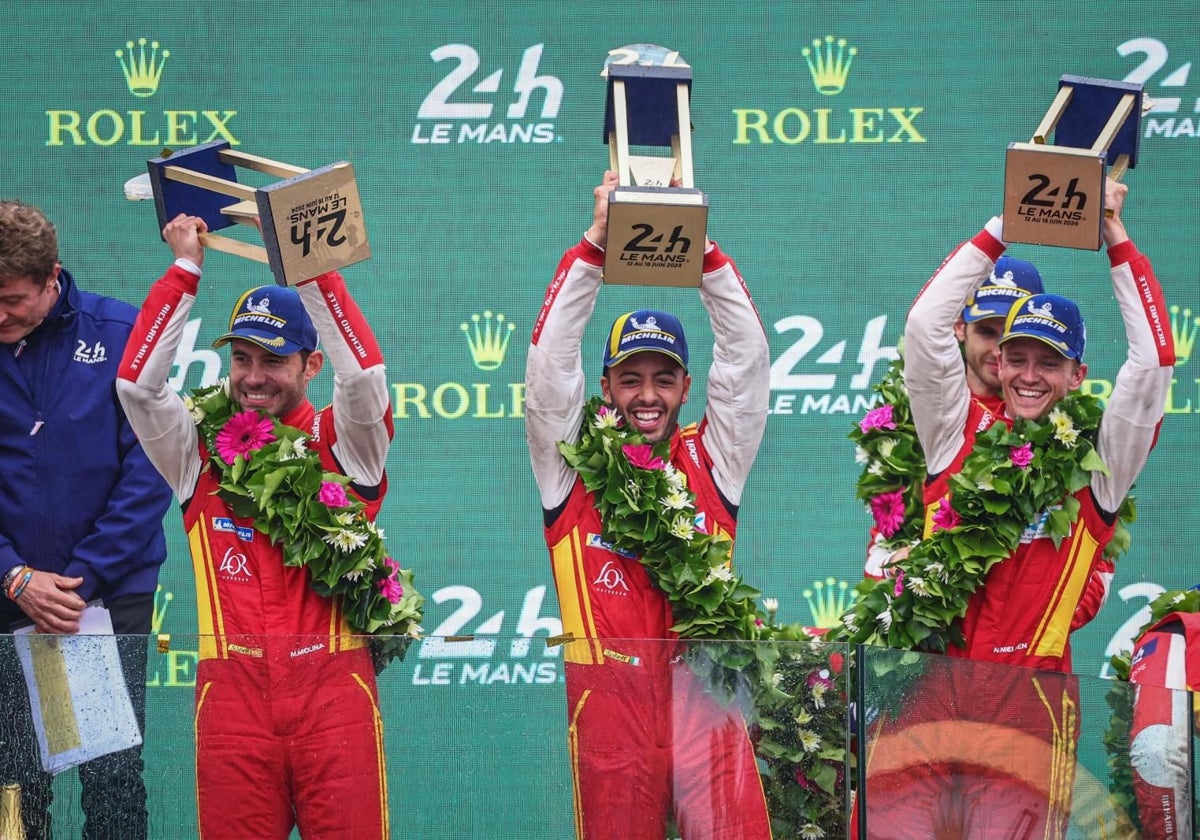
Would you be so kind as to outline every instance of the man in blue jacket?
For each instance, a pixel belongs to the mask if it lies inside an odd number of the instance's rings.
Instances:
[[[0,781],[20,783],[25,831],[30,840],[50,836],[51,777],[42,771],[27,691],[11,634],[13,628],[30,623],[41,633],[68,634],[78,632],[85,604],[101,601],[110,614],[139,727],[144,731],[146,650],[159,568],[167,555],[161,521],[170,503],[170,490],[143,453],[115,395],[115,373],[137,311],[131,305],[80,290],[59,263],[55,228],[38,209],[15,201],[0,201],[0,585]],[[146,797],[140,747],[100,757],[80,766],[85,837],[139,840],[147,835]]]

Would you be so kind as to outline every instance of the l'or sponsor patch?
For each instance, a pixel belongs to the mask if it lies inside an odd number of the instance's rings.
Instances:
[[[606,648],[603,652],[605,657],[634,666],[638,666],[642,663],[640,657],[632,656],[620,653]]]

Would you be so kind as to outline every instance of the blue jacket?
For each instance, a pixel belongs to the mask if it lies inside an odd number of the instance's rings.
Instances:
[[[137,311],[133,305],[79,290],[66,270],[60,272],[60,296],[44,321],[21,342],[0,345],[0,578],[18,564],[85,580],[75,592],[86,600],[154,592],[166,551],[162,521],[171,500],[170,490],[146,457],[115,395],[115,375]],[[27,616],[0,593],[0,633]]]

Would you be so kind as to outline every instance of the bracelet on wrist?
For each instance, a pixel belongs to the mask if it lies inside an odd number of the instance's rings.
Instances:
[[[18,564],[10,569],[4,576],[0,584],[0,591],[6,592],[11,588],[13,583],[22,572],[28,568],[25,564]]]
[[[14,581],[12,585],[8,590],[8,596],[11,601],[16,601],[21,595],[29,583],[33,574],[33,570],[25,567],[22,575]]]

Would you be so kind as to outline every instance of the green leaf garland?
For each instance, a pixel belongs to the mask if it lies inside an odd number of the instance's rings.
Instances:
[[[846,825],[845,772],[854,760],[848,749],[847,692],[852,678],[849,659],[835,646],[823,643],[798,624],[781,625],[776,622],[778,604],[773,598],[757,603],[761,593],[741,580],[731,569],[731,539],[695,531],[695,495],[687,489],[685,475],[670,464],[668,440],[649,447],[641,436],[626,428],[616,413],[597,396],[586,404],[579,443],[559,442],[558,449],[592,494],[602,522],[602,537],[618,549],[636,554],[654,584],[667,596],[676,622],[672,629],[682,637],[711,643],[688,646],[688,663],[709,690],[726,705],[737,703],[743,710],[763,767],[763,779],[774,836],[813,838],[842,836]]]
[[[1011,429],[999,421],[979,435],[961,470],[951,478],[950,510],[943,510],[941,524],[928,539],[920,540],[923,517],[922,495],[925,469],[902,376],[902,360],[896,361],[877,389],[883,399],[879,414],[867,417],[851,434],[865,467],[858,483],[858,496],[868,501],[886,492],[901,492],[905,500],[904,522],[888,542],[893,548],[916,541],[907,557],[895,564],[896,580],[863,580],[856,589],[856,601],[842,617],[842,626],[831,631],[831,638],[854,643],[878,644],[899,649],[944,652],[949,644],[962,642],[957,620],[965,614],[969,599],[994,565],[1013,554],[1025,529],[1047,512],[1045,528],[1057,545],[1068,533],[1079,507],[1072,494],[1088,485],[1092,472],[1106,469],[1094,446],[1102,410],[1098,399],[1077,393],[1067,395],[1042,421],[1016,420]],[[1125,525],[1137,515],[1132,498],[1126,498],[1118,515],[1118,532],[1105,553],[1112,557],[1130,545]]]
[[[372,653],[378,669],[395,657],[402,658],[413,640],[420,637],[424,598],[413,585],[413,574],[388,557],[381,530],[363,514],[366,505],[345,490],[351,478],[324,470],[319,454],[307,445],[308,435],[262,412],[255,412],[261,423],[269,422],[273,440],[239,454],[230,463],[221,457],[217,438],[235,416],[240,423],[247,415],[231,397],[225,380],[197,390],[184,400],[209,455],[206,467],[216,471],[219,482],[218,494],[238,518],[252,518],[254,527],[282,549],[284,565],[309,569],[313,591],[326,598],[340,597],[349,626],[357,633],[372,635]]]

